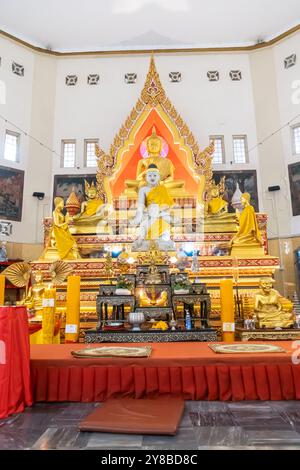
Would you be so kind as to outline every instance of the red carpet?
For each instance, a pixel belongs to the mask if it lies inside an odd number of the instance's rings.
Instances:
[[[102,358],[76,359],[71,356],[71,351],[87,347],[81,344],[49,345],[31,345],[31,366],[34,396],[35,401],[102,401],[108,398],[119,397],[154,397],[160,395],[169,395],[180,396],[189,400],[289,400],[300,399],[300,365],[293,365],[291,355],[294,351],[291,342],[269,342],[283,347],[288,353],[260,354],[216,354],[209,348],[207,343],[153,343],[151,357],[134,359],[130,358]]]

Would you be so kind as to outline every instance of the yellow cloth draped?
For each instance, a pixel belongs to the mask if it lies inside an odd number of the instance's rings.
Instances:
[[[65,259],[70,258],[74,259],[74,255],[73,255],[72,251],[76,244],[76,243],[73,237],[69,231],[68,226],[62,227],[55,225],[53,227],[53,231],[56,243],[56,247],[59,253],[60,259]]]
[[[262,246],[262,239],[260,231],[258,225],[254,208],[250,205],[244,208],[240,216],[239,223],[239,229],[236,235],[233,240],[235,244],[245,244],[258,243]]]
[[[227,204],[225,200],[224,200],[220,197],[215,197],[217,198],[213,198],[209,203],[209,206],[208,206],[210,214],[215,215],[219,213],[222,209],[226,208]]]
[[[161,237],[163,233],[169,230],[170,226],[162,217],[158,217],[148,230],[146,238],[146,240],[153,240],[157,239]]]
[[[147,207],[152,204],[157,204],[160,206],[166,206],[170,207],[174,204],[174,200],[173,199],[170,195],[167,189],[162,185],[152,188],[146,196],[146,205]]]
[[[92,199],[94,200],[87,201],[86,204],[85,209],[83,213],[80,217],[81,218],[86,217],[90,217],[96,215],[99,208],[103,205],[103,201],[100,199]]]
[[[170,195],[167,189],[162,185],[152,188],[146,196],[146,205],[147,207],[153,204],[157,204],[162,210],[164,207],[168,208],[174,204],[174,200]],[[160,238],[165,231],[169,230],[170,226],[168,222],[166,222],[163,218],[159,216],[153,223],[149,229],[147,233],[146,240],[151,240]]]

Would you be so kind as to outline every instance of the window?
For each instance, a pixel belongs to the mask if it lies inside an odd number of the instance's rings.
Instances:
[[[65,168],[73,168],[75,167],[76,153],[76,141],[74,140],[63,140],[62,143],[62,157],[61,166]]]
[[[247,136],[233,136],[233,151],[234,163],[241,164],[246,163],[248,160]]]
[[[97,143],[98,145],[98,140],[96,139],[87,139],[89,140],[85,140],[85,166],[88,167],[97,167],[96,147]]]
[[[210,136],[210,142],[214,141],[215,147],[215,151],[213,155],[212,163],[215,164],[221,164],[225,162],[225,158],[224,141],[224,137],[222,136]]]
[[[300,154],[300,123],[292,128],[292,138],[293,150],[293,154]]]
[[[5,139],[4,158],[6,160],[13,162],[18,162],[19,160],[19,152],[20,134],[10,131],[6,131]]]

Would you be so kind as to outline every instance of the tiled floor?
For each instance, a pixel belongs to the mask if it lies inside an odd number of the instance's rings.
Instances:
[[[176,449],[180,450],[195,449],[300,449],[300,402],[251,402],[233,403],[211,402],[186,402],[185,413],[176,437],[110,434],[98,433],[79,432],[77,426],[80,420],[91,412],[97,404],[70,403],[38,404],[21,414],[0,421],[0,449],[129,449],[148,449],[159,450]]]

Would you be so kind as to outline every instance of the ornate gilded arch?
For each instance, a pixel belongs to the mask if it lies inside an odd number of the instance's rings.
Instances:
[[[112,196],[109,181],[120,164],[120,160],[124,152],[122,150],[129,147],[130,136],[137,129],[141,122],[141,118],[147,116],[154,107],[165,120],[174,123],[177,131],[179,142],[187,151],[188,164],[192,171],[199,177],[200,185],[202,179],[202,185],[201,192],[209,194],[212,182],[212,157],[214,150],[214,144],[212,143],[203,151],[201,151],[198,143],[189,128],[166,95],[156,68],[154,59],[152,55],[150,62],[150,66],[141,95],[125,122],[115,137],[110,149],[109,154],[105,153],[101,148],[97,147],[97,159],[98,163],[97,180],[97,186],[98,196],[107,202],[112,202]]]

